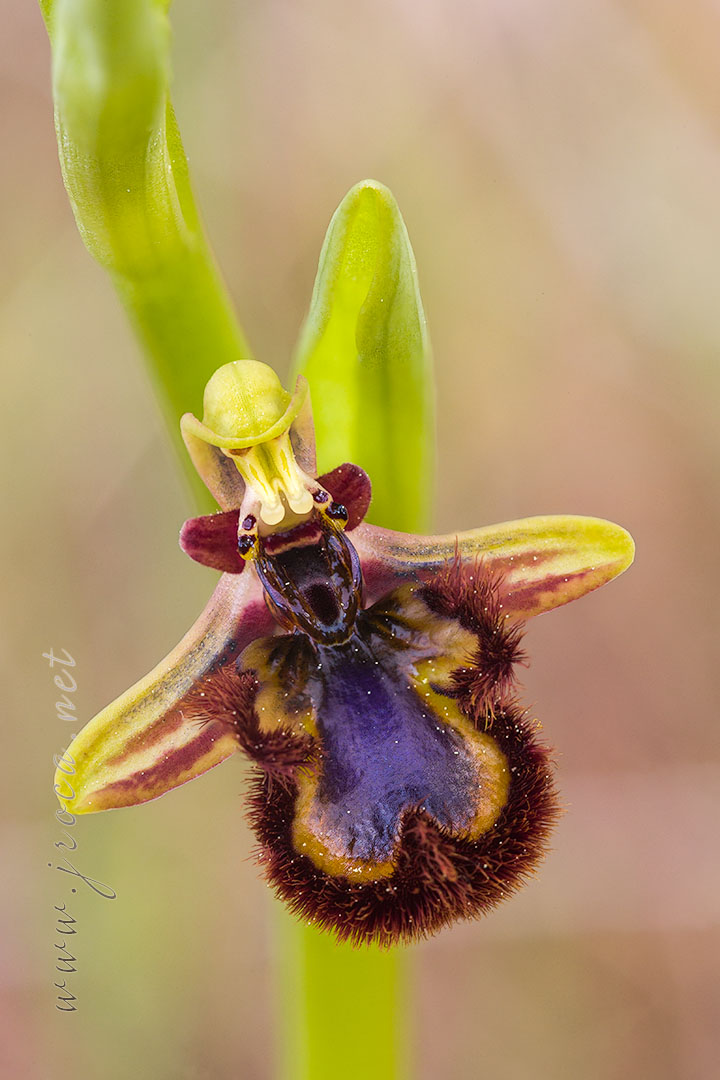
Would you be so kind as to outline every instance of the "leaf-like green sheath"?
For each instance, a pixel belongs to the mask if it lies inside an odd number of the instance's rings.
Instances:
[[[310,310],[303,328],[296,353],[296,372],[305,374],[310,382],[321,472],[343,460],[352,460],[373,476],[374,496],[369,517],[378,524],[415,530],[424,526],[432,500],[434,437],[434,390],[428,341],[413,252],[394,196],[383,185],[368,180],[355,185],[343,200],[332,218],[321,254]]]
[[[190,467],[178,431],[178,419],[187,409],[199,406],[202,388],[217,366],[251,355],[207,243],[189,182],[187,163],[168,94],[170,33],[165,0],[45,0],[41,5],[51,41],[56,132],[63,176],[80,234],[90,252],[111,275],[143,346],[148,365],[172,435],[201,506],[210,507],[208,496]]]

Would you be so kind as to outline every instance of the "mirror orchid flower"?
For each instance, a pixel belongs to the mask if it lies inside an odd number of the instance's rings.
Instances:
[[[206,608],[175,650],[148,675],[91,720],[66,751],[76,773],[57,775],[58,795],[73,814],[141,804],[166,793],[240,751],[254,764],[248,803],[259,863],[268,882],[294,912],[347,940],[388,944],[416,939],[461,918],[480,915],[523,884],[543,856],[558,809],[548,748],[539,739],[538,725],[518,701],[514,669],[521,660],[524,621],[582,596],[620,574],[633,561],[633,541],[621,527],[595,518],[564,516],[537,517],[444,536],[414,536],[365,524],[371,494],[370,479],[349,462],[318,478],[308,384],[301,375],[292,395],[283,389],[271,367],[245,359],[218,368],[205,389],[203,421],[186,413],[180,426],[194,465],[220,507],[220,512],[186,521],[179,542],[188,556],[223,573]]]

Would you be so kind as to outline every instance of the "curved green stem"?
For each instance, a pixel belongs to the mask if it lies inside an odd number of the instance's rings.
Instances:
[[[80,233],[91,254],[108,270],[138,336],[171,435],[197,500],[205,508],[211,508],[207,492],[190,464],[180,438],[178,421],[184,411],[200,408],[203,387],[217,366],[251,355],[206,238],[191,187],[185,154],[168,94],[170,33],[166,0],[122,0],[122,4],[100,0],[44,0],[41,4],[52,46],[55,123],[63,178]]]

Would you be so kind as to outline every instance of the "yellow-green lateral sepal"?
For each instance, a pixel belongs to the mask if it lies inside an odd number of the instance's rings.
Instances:
[[[267,632],[268,618],[256,577],[248,575],[224,575],[204,612],[182,641],[155,669],[92,719],[72,742],[65,755],[76,771],[71,775],[60,769],[55,777],[56,793],[64,806],[73,813],[87,813],[147,802],[203,773],[235,752],[237,744],[234,734],[227,727],[197,708],[197,683],[210,678],[226,663],[231,663],[242,648],[257,632]],[[189,715],[184,705],[194,692],[195,704]]]
[[[361,525],[353,534],[355,545],[363,560],[363,567],[369,580],[377,579],[377,588],[385,588],[390,581],[421,575],[458,556],[465,560],[479,560],[498,575],[503,609],[508,617],[523,619],[538,615],[576,599],[610,581],[630,566],[634,557],[634,542],[628,532],[619,525],[597,518],[566,515],[527,518],[457,534],[420,537]]]

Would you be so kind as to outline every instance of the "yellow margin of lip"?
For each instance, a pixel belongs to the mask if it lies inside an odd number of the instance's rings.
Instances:
[[[462,666],[463,657],[468,663],[477,650],[477,637],[459,626],[458,621],[433,614],[422,602],[411,585],[397,590],[406,594],[404,615],[409,623],[419,622],[423,631],[439,649],[451,642],[453,655],[434,655],[415,664],[411,680],[414,689],[442,721],[462,736],[464,744],[469,748],[477,770],[478,782],[474,813],[468,825],[453,835],[466,840],[476,839],[491,829],[509,799],[510,773],[506,757],[490,733],[478,731],[473,724],[460,710],[455,700],[439,692],[435,687],[449,686],[451,673]],[[319,822],[312,820],[322,768],[322,763],[300,773],[292,834],[294,850],[310,858],[316,867],[331,876],[361,882],[387,878],[395,872],[395,858],[377,863],[353,858],[330,850],[330,839],[318,831]]]

